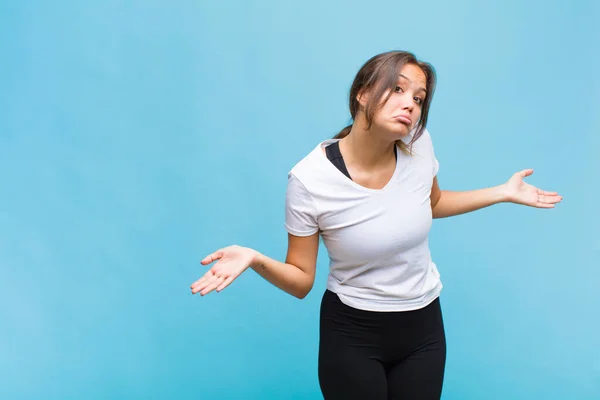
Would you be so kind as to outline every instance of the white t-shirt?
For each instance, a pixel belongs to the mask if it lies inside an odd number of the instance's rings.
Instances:
[[[320,232],[330,260],[327,288],[338,294],[342,302],[354,308],[372,311],[406,311],[425,307],[439,296],[442,286],[437,268],[431,259],[428,240],[432,219],[430,200],[432,182],[439,168],[429,132],[425,130],[422,135],[413,145],[413,155],[408,155],[399,150],[395,170],[388,184],[380,190],[366,188],[348,178],[328,160],[323,148],[338,139],[325,140],[294,166],[288,175],[285,227],[289,233],[298,236],[306,236]],[[405,142],[412,138],[409,134]]]

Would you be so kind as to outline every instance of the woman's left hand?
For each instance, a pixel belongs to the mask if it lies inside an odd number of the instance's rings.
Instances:
[[[533,173],[533,169],[526,169],[514,174],[504,185],[505,193],[508,201],[514,203],[540,208],[554,208],[554,205],[562,200],[562,196],[558,195],[558,193],[541,190],[523,181],[523,179]]]

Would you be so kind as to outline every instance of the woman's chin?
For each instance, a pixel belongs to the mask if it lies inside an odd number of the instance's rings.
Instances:
[[[403,139],[407,138],[410,134],[412,130],[411,126],[403,125],[399,127],[395,127],[393,133],[397,140],[402,139]]]

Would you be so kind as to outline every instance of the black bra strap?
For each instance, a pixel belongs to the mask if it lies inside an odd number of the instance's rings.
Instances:
[[[339,140],[325,147],[327,157],[332,163],[335,166],[345,175],[352,180],[352,179],[347,169],[341,153],[339,147]],[[397,160],[397,146],[394,146],[394,152]]]
[[[326,147],[326,154],[328,159],[345,175],[349,178],[352,179],[347,169],[339,148],[339,141],[337,141]]]

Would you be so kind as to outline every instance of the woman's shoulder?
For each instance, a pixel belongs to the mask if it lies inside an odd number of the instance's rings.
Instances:
[[[427,153],[431,152],[433,148],[433,144],[431,136],[429,130],[426,128],[424,128],[418,138],[413,142],[411,146],[412,150],[418,153]],[[410,143],[412,136],[406,140],[405,143]]]
[[[327,145],[333,143],[336,139],[328,139],[318,143],[305,155],[293,165],[288,174],[294,175],[299,178],[321,173],[320,171],[323,169],[323,161],[327,158],[324,150]]]
[[[317,144],[314,148],[292,167],[288,174],[288,185],[299,187],[314,195],[319,193],[320,197],[324,196],[337,195],[337,189],[340,184],[338,173],[336,168],[327,157],[325,149],[329,144],[333,143],[338,139],[327,139]]]

